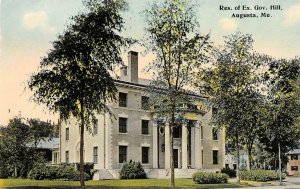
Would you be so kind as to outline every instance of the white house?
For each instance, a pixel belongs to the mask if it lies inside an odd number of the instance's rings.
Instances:
[[[138,53],[131,51],[128,54],[128,67],[122,68],[120,79],[115,81],[118,91],[118,101],[107,104],[113,115],[112,117],[107,113],[96,116],[97,120],[92,129],[93,135],[86,130],[85,137],[84,158],[85,162],[94,162],[94,169],[98,170],[93,179],[117,179],[119,171],[124,161],[132,160],[141,162],[147,174],[148,178],[169,178],[170,159],[169,154],[170,150],[168,126],[160,127],[155,124],[153,120],[153,113],[144,106],[148,99],[145,89],[150,81],[138,78]],[[196,123],[194,127],[181,126],[174,133],[174,153],[175,173],[176,177],[183,177],[190,178],[194,172],[199,170],[206,171],[216,171],[221,169],[223,165],[224,147],[224,131],[216,133],[214,128],[209,124],[212,111],[210,110],[204,115],[196,114],[187,118]],[[79,124],[75,118],[62,123],[60,127],[60,144],[59,153],[61,162],[79,162]],[[201,100],[206,101],[205,96]]]

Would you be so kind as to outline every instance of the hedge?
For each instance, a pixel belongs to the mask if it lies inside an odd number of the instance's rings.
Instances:
[[[198,184],[211,184],[226,183],[228,182],[229,176],[227,174],[223,173],[216,173],[200,172],[196,172],[198,173],[194,173],[192,176],[193,181]]]
[[[273,170],[242,170],[244,171],[240,171],[239,175],[241,180],[261,181],[264,182],[268,181],[272,181],[279,180],[279,174]],[[285,179],[286,176],[283,172],[282,175],[282,179]]]
[[[28,172],[28,177],[29,179],[42,180],[60,180],[75,181],[79,181],[80,179],[80,173],[73,167],[67,165],[53,166],[47,166],[43,164],[44,165],[38,165],[31,169],[29,173]],[[87,180],[91,177],[88,174],[84,173],[84,177],[86,181]]]

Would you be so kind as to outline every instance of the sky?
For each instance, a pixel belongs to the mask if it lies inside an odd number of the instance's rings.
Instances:
[[[57,122],[58,116],[49,112],[45,106],[35,104],[30,99],[33,93],[26,89],[26,84],[32,73],[37,72],[41,57],[46,56],[47,52],[51,49],[51,44],[65,29],[70,17],[83,10],[82,0],[0,0],[0,125],[6,125],[9,119],[17,115],[20,115],[26,118],[39,118],[44,121],[49,120]],[[254,41],[254,50],[258,52],[263,53],[279,58],[292,58],[300,55],[300,0],[294,0],[285,1],[273,0],[197,0],[196,14],[198,22],[200,23],[200,33],[205,34],[210,33],[211,39],[216,45],[221,44],[224,40],[224,36],[240,31],[248,34],[252,34]],[[141,12],[149,7],[155,0],[127,0],[129,7],[128,11],[124,13],[125,26],[126,30],[122,35],[132,37],[138,39],[142,39],[144,35],[144,29],[146,25],[144,17]],[[139,54],[140,71],[154,56]],[[251,12],[259,17],[251,18],[242,18],[233,17],[233,14],[250,14]],[[279,5],[281,10],[270,10],[271,5]],[[142,48],[136,45],[131,50],[141,52]],[[265,13],[270,14],[270,17],[261,17],[261,13]],[[248,7],[253,10],[242,10],[243,6]],[[268,10],[255,10],[255,7],[264,8]],[[140,73],[141,77],[146,76],[145,73]],[[124,54],[124,61],[126,64],[127,61]],[[230,10],[220,10],[225,8]]]

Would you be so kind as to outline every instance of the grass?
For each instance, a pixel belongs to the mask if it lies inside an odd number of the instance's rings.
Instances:
[[[109,180],[87,181],[86,184],[87,188],[95,189],[96,188],[170,188],[170,181],[167,179],[142,179],[140,180]],[[0,179],[0,189],[2,182],[2,187],[9,188],[13,187],[14,188],[25,188],[27,189],[35,187],[38,188],[76,188],[76,186],[79,186],[79,182],[73,181],[49,181],[47,180],[41,181],[25,179]],[[231,188],[248,187],[251,186],[245,183],[239,184],[235,183],[219,184],[197,184],[193,183],[192,179],[176,179],[176,187],[181,188]]]

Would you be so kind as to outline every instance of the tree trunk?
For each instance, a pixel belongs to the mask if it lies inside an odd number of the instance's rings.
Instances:
[[[80,183],[81,189],[84,189],[85,188],[84,175],[84,152],[83,154],[84,150],[84,113],[83,106],[82,102],[80,103],[81,109],[80,115],[81,117],[80,134]]]
[[[170,140],[170,161],[171,177],[171,188],[175,189],[175,179],[174,168],[174,164],[173,149],[173,131],[172,127],[174,126],[169,126]]]
[[[249,165],[248,170],[251,170],[252,168],[252,148],[248,148],[248,157]]]
[[[237,157],[237,170],[236,171],[237,183],[240,183],[240,179],[239,174],[240,170],[239,172],[240,161],[240,157],[239,146],[238,134],[236,131],[236,143]]]
[[[279,153],[278,152],[279,156],[278,154],[279,162],[279,185],[282,185],[281,169],[281,154],[280,143],[278,143],[278,147]]]

